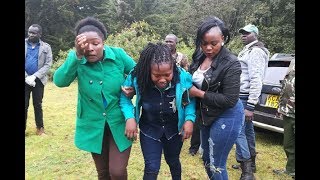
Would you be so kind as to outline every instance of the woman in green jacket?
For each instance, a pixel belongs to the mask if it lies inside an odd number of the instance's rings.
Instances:
[[[124,81],[125,77],[136,64],[134,60],[121,48],[104,45],[107,33],[104,25],[98,20],[92,17],[88,17],[79,21],[75,28],[76,37],[75,40],[75,50],[70,51],[65,62],[54,72],[53,81],[57,87],[68,87],[77,77],[78,89],[77,116],[76,122],[75,145],[80,149],[92,153],[99,179],[103,179],[122,180],[127,179],[127,168],[132,142],[125,137],[125,120],[119,105],[119,99],[121,91],[121,85]]]

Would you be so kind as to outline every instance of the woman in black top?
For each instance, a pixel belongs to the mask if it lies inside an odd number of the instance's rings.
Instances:
[[[201,125],[201,146],[203,149],[203,156],[202,156],[206,171],[210,179],[221,179],[225,180],[228,179],[226,164],[228,155],[238,136],[244,119],[243,106],[239,98],[241,66],[236,56],[223,46],[229,41],[230,37],[229,32],[222,21],[216,17],[210,17],[200,25],[197,32],[196,47],[192,57],[192,63],[190,67],[190,73],[193,74],[193,86],[190,91],[190,95],[197,97],[197,117],[200,121]]]

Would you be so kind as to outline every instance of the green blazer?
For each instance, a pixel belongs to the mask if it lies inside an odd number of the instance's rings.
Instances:
[[[68,87],[77,77],[78,85],[78,95],[76,121],[75,144],[79,149],[100,154],[102,151],[102,145],[105,123],[108,123],[116,144],[120,152],[125,150],[132,145],[132,141],[130,141],[124,136],[125,128],[125,119],[120,109],[119,102],[121,91],[121,86],[125,79],[125,75],[129,73],[136,63],[122,48],[106,46],[105,44],[104,49],[104,59],[95,63],[88,63],[84,56],[81,60],[77,59],[76,53],[73,49],[69,52],[66,60],[55,72],[53,78],[54,84],[59,87]],[[104,105],[102,95],[106,98],[106,102]]]

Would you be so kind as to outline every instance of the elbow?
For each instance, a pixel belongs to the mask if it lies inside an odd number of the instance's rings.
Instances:
[[[234,107],[238,101],[239,97],[238,95],[234,95],[229,97],[226,99],[226,104],[228,108]]]
[[[54,84],[58,87],[67,87],[68,85],[64,83],[61,79],[57,78],[54,76],[53,75],[53,80],[52,80]]]

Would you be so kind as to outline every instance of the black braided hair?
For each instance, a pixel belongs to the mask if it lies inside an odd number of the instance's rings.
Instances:
[[[214,27],[218,26],[220,29],[224,38],[224,43],[227,44],[230,40],[230,34],[229,29],[225,26],[224,22],[217,17],[213,16],[209,16],[211,17],[206,18],[198,28],[197,32],[197,36],[195,42],[196,47],[192,57],[193,62],[198,61],[201,57],[203,54],[201,50],[201,42],[204,35],[207,32],[213,27]]]
[[[159,42],[155,44],[153,43],[148,43],[145,47],[140,54],[140,56],[139,60],[134,69],[132,73],[132,79],[137,76],[137,82],[140,94],[143,95],[145,91],[149,88],[154,86],[154,85],[151,78],[151,65],[154,64],[161,65],[162,63],[171,64],[171,68],[172,66],[175,74],[177,73],[177,67],[174,60],[173,60],[170,49],[167,45],[160,42]]]
[[[103,23],[101,22],[97,19],[93,17],[87,17],[78,21],[75,27],[75,34],[78,35],[85,32],[89,32],[94,31],[92,32],[97,32],[98,35],[104,40],[106,39],[107,35],[107,31]]]

